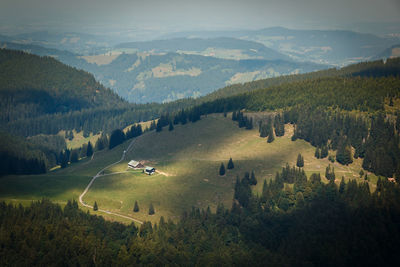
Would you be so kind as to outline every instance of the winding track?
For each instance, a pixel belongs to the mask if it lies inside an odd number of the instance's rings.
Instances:
[[[105,174],[102,175],[101,173],[108,168],[119,163],[125,159],[126,154],[131,148],[135,140],[135,139],[131,141],[131,142],[126,150],[124,150],[120,160],[109,165],[100,170],[91,180],[83,192],[79,197],[79,201],[82,206],[89,208],[93,208],[93,206],[86,204],[83,200],[84,195],[86,194],[94,182],[98,177],[105,176],[113,174],[118,174],[116,173],[112,173],[104,175]],[[133,218],[129,216],[124,215],[109,211],[101,209],[98,209],[98,211],[108,214],[114,215],[123,218],[128,219],[137,223],[142,224],[143,224],[143,222],[139,220]]]

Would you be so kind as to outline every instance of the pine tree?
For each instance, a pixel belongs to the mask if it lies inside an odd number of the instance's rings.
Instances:
[[[152,203],[150,203],[149,210],[148,214],[151,215],[155,214],[155,211]]]
[[[256,185],[257,183],[257,181],[255,177],[254,171],[252,171],[251,174],[249,181],[250,185]]]
[[[225,168],[223,163],[222,162],[219,170],[219,175],[221,176],[225,175]]]
[[[271,126],[271,131],[269,131],[267,142],[270,143],[274,142],[275,138],[274,135],[274,131],[273,133],[272,128]]]
[[[159,120],[156,125],[156,132],[161,132],[162,130],[162,124]]]
[[[96,211],[98,210],[98,206],[96,200],[94,203],[93,210]]]
[[[232,120],[235,121],[237,120],[237,113],[238,112],[234,111],[232,113]]]
[[[339,186],[339,193],[343,194],[345,190],[345,185],[346,185],[344,180],[344,176],[343,175]]]
[[[327,168],[326,166],[325,178],[326,177],[329,181],[333,181],[335,180],[335,176],[334,167],[331,168],[330,163]]]
[[[234,168],[234,164],[232,160],[232,158],[230,158],[227,166],[227,169],[233,169]]]
[[[174,130],[173,122],[171,121],[169,122],[169,126],[168,130],[170,131]]]
[[[260,133],[260,137],[267,137],[268,135],[268,129],[266,124],[260,123],[259,131]]]
[[[302,155],[300,154],[298,154],[296,165],[296,166],[300,168],[300,167],[304,167],[304,159]]]
[[[138,203],[136,200],[134,204],[133,212],[139,212],[139,208]]]
[[[93,147],[90,141],[89,141],[87,146],[86,155],[87,157],[91,157],[93,154]]]
[[[320,158],[324,158],[328,156],[328,149],[327,145],[323,145],[321,149]]]
[[[321,158],[320,154],[320,150],[318,146],[315,151],[315,156],[318,160],[319,159]]]

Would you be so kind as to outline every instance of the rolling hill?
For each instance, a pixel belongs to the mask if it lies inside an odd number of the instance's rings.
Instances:
[[[104,87],[95,80],[93,76],[86,72],[67,66],[52,58],[48,57],[41,57],[23,52],[14,50],[0,49],[0,86],[1,102],[0,106],[1,114],[1,123],[7,123],[19,119],[23,119],[46,114],[60,113],[97,107],[111,107],[120,104],[124,104],[123,100],[110,90]]]
[[[303,63],[281,60],[250,59],[232,60],[207,56],[173,53],[120,53],[109,53],[91,56],[79,56],[70,52],[30,45],[2,42],[0,47],[21,50],[41,56],[50,56],[66,64],[92,73],[99,82],[112,89],[125,99],[131,102],[139,103],[171,101],[182,98],[203,96],[228,84],[239,83],[293,73],[303,73],[322,69],[326,66],[309,63]]]
[[[115,46],[115,48],[124,51],[124,49],[133,49],[139,52],[148,52],[152,51],[158,53],[177,52],[187,54],[195,54],[207,56],[211,56],[228,59],[254,59],[277,60],[290,60],[289,57],[274,50],[266,47],[260,43],[232,38],[224,37],[220,37],[218,38],[203,39],[197,38],[181,38],[161,40],[156,40],[144,42],[138,42],[122,43]]]
[[[289,56],[293,59],[313,62],[323,64],[328,64],[341,66],[370,59],[385,49],[399,42],[398,38],[383,38],[370,34],[366,34],[349,31],[335,30],[301,30],[289,29],[281,27],[273,27],[259,30],[225,31],[219,31],[209,32],[205,31],[176,33],[165,36],[169,38],[181,38],[185,37],[198,38],[213,38],[223,36],[258,42],[281,53]]]
[[[391,58],[400,57],[400,44],[395,44],[397,45],[393,45],[393,46],[386,49],[375,57],[376,59],[385,58]]]
[[[361,158],[348,166],[330,163],[327,159],[314,159],[314,147],[302,140],[290,141],[293,130],[292,125],[286,125],[286,135],[278,138],[272,143],[267,143],[265,138],[260,138],[256,129],[250,131],[238,128],[235,122],[231,120],[230,115],[226,118],[219,114],[208,116],[195,124],[178,125],[174,131],[150,132],[136,139],[131,150],[123,162],[106,170],[107,175],[97,179],[83,200],[92,205],[96,200],[100,208],[126,215],[142,220],[157,222],[161,216],[177,220],[183,212],[189,210],[192,206],[202,208],[209,206],[215,211],[218,203],[223,203],[227,208],[232,205],[233,192],[236,176],[242,177],[245,173],[254,170],[258,181],[253,193],[261,193],[264,178],[268,181],[287,163],[294,166],[298,152],[306,158],[304,170],[308,173],[319,172],[323,175],[328,164],[334,165],[337,175],[345,176],[347,180],[358,175],[361,168]],[[68,168],[55,171],[44,175],[28,176],[7,176],[2,178],[2,187],[0,193],[0,200],[28,202],[32,199],[40,199],[44,196],[58,203],[65,203],[69,199],[77,199],[92,176],[105,166],[118,160],[130,141],[113,149],[96,153],[93,160],[86,159],[81,162],[73,164]],[[149,177],[140,171],[132,171],[127,168],[127,162],[132,159],[144,161],[147,165],[154,166],[160,173]],[[218,169],[222,161],[225,165],[231,156],[236,167],[221,178],[218,174]],[[156,211],[155,216],[149,216],[146,211],[150,203],[154,204]],[[133,214],[132,210],[135,199],[139,202],[141,212]],[[370,175],[371,187],[375,187],[376,176]],[[108,218],[126,221],[106,214],[100,213]],[[115,172],[118,174],[108,175]]]

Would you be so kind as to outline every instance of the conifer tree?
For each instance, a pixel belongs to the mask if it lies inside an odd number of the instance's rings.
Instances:
[[[232,113],[232,119],[233,121],[237,121],[237,113],[238,112],[234,111]]]
[[[325,177],[330,181],[334,181],[335,179],[334,167],[331,168],[330,163],[327,168],[326,166],[326,168]]]
[[[318,146],[315,151],[315,156],[318,160],[319,159],[321,158],[320,154],[320,150]]]
[[[98,206],[96,200],[94,203],[93,210],[96,211],[98,210]]]
[[[259,127],[260,137],[267,137],[268,135],[268,129],[266,124],[262,123],[260,123],[260,129]]]
[[[93,147],[90,141],[89,141],[87,146],[86,155],[87,157],[91,157],[93,154]]]
[[[250,180],[249,181],[250,185],[256,185],[257,183],[257,181],[255,177],[254,171],[251,172]]]
[[[162,130],[162,124],[159,120],[156,125],[156,132],[161,132]]]
[[[339,193],[343,194],[345,190],[345,185],[346,185],[344,180],[344,176],[343,175],[339,186]]]
[[[227,165],[227,169],[233,169],[234,168],[234,164],[232,160],[232,158],[230,158],[228,164]]]
[[[219,169],[219,175],[221,176],[225,175],[225,168],[223,163],[221,163],[221,165]]]
[[[136,200],[134,204],[133,212],[139,212],[139,208],[138,203]]]
[[[302,155],[300,154],[298,154],[296,165],[296,166],[300,168],[300,167],[304,167],[304,159]]]
[[[150,203],[149,210],[148,214],[151,215],[155,214],[155,211],[152,203]]]
[[[171,121],[169,122],[169,126],[168,130],[170,131],[174,130],[173,122]]]
[[[324,158],[328,156],[328,149],[327,145],[323,145],[321,149],[320,158]]]
[[[268,128],[268,137],[267,141],[268,143],[272,143],[274,140],[275,139],[272,126],[271,123],[269,123]]]

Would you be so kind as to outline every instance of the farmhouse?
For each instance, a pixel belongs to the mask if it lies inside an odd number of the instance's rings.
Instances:
[[[137,169],[145,168],[144,167],[140,162],[133,160],[132,160],[128,163],[128,167],[130,168]]]
[[[151,175],[155,173],[155,169],[156,168],[147,166],[144,171],[146,174]]]

